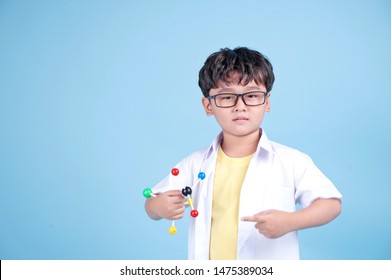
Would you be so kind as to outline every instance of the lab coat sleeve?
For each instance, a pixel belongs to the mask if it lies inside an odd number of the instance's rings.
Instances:
[[[188,156],[173,167],[179,169],[179,174],[175,177],[171,172],[156,185],[152,189],[153,193],[157,194],[165,192],[171,190],[181,190],[187,186],[192,186],[195,180],[198,175],[197,168],[199,168],[199,162],[201,158],[202,152],[195,152]]]
[[[333,183],[322,173],[309,156],[300,152],[296,151],[298,153],[295,155],[294,166],[295,199],[297,203],[300,203],[303,208],[307,207],[315,200],[319,198],[336,198],[341,199],[342,197],[341,193],[337,189]]]

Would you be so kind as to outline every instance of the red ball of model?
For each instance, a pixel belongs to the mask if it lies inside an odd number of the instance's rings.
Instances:
[[[174,167],[171,171],[172,175],[177,176],[179,173],[179,169],[175,168]]]
[[[190,213],[190,215],[194,218],[198,216],[198,211],[196,210],[192,210]]]

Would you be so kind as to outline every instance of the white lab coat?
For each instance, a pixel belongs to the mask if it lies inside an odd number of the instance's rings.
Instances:
[[[300,203],[305,208],[318,198],[338,198],[342,197],[331,181],[317,168],[308,156],[296,150],[268,140],[263,130],[257,150],[250,162],[241,190],[239,210],[238,225],[237,259],[299,259],[299,250],[297,232],[290,232],[276,239],[269,239],[260,234],[255,228],[253,222],[243,222],[239,219],[244,216],[250,216],[264,210],[275,209],[294,212],[296,203]],[[190,217],[188,244],[188,259],[209,259],[209,247],[214,173],[218,149],[222,139],[222,133],[220,133],[209,147],[195,152],[182,160],[176,166],[180,172],[178,176],[169,175],[153,188],[154,193],[162,192],[174,189],[181,189],[189,185],[193,190],[192,197],[195,201],[194,206],[200,213],[197,218]],[[198,172],[204,172],[207,177],[203,180],[198,180]]]

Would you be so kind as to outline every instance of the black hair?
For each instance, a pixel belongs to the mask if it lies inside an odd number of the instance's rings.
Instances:
[[[212,54],[207,58],[199,73],[199,85],[204,96],[208,98],[210,89],[217,88],[219,82],[232,82],[231,75],[236,72],[240,75],[238,83],[242,83],[245,85],[254,80],[258,85],[263,84],[266,88],[267,92],[271,91],[275,79],[272,66],[269,60],[263,55],[257,51],[244,47],[238,47],[232,50],[228,48],[224,48],[219,51]]]

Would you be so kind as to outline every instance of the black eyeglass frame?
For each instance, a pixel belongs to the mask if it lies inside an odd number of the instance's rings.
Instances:
[[[208,100],[214,99],[216,107],[223,108],[230,108],[236,106],[239,99],[239,97],[241,97],[243,102],[246,106],[259,106],[264,104],[265,103],[268,92],[258,91],[250,91],[252,92],[241,93],[243,94],[227,93],[222,93],[207,97]],[[263,93],[264,95],[264,99],[263,103],[254,105],[247,104],[244,98],[244,96],[249,94],[253,94],[254,93]],[[216,98],[217,97],[222,95],[228,95],[235,96],[236,98],[235,102],[233,105],[229,106],[221,106],[217,105]]]

